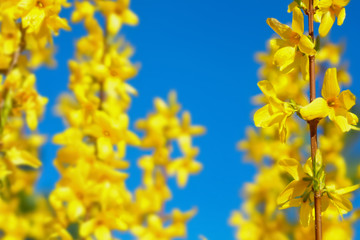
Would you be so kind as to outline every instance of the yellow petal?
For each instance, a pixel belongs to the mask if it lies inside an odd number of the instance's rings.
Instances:
[[[11,162],[16,165],[24,165],[36,168],[40,167],[42,164],[39,160],[38,158],[37,158],[27,151],[19,150],[16,148],[14,147],[9,150],[8,150],[6,154],[10,161]]]
[[[292,2],[288,5],[288,10],[287,11],[288,13],[292,12],[295,8],[298,8],[298,3],[294,1]]]
[[[338,209],[340,214],[345,214],[352,210],[353,207],[351,202],[346,198],[341,195],[335,194],[331,194],[332,200],[334,204]]]
[[[69,128],[62,133],[56,134],[53,138],[53,142],[54,144],[63,145],[68,145],[81,142],[83,137],[82,132],[80,129],[76,128]]]
[[[162,229],[162,221],[159,216],[153,214],[148,217],[148,227],[153,230],[158,230]]]
[[[182,135],[178,137],[178,142],[180,147],[183,152],[186,152],[190,150],[192,145],[192,140],[190,135]]]
[[[333,0],[321,0],[319,3],[318,7],[322,9],[330,8],[333,3]]]
[[[284,47],[280,49],[274,54],[274,64],[279,67],[280,67],[281,72],[282,71],[287,67],[294,62],[296,53],[296,51],[295,47]]]
[[[326,211],[327,207],[328,208],[330,201],[330,200],[327,195],[323,195],[321,198],[321,210],[322,212]]]
[[[318,118],[324,118],[327,116],[328,116],[330,110],[326,101],[322,98],[316,98],[315,100],[300,109],[300,114],[304,120],[310,121],[311,120]]]
[[[302,11],[297,7],[296,6],[293,10],[292,28],[293,30],[294,31],[300,35],[302,35],[304,32],[304,17]]]
[[[338,98],[341,104],[346,110],[350,110],[355,104],[356,98],[354,94],[352,94],[350,90],[346,90],[341,92]]]
[[[346,116],[347,120],[347,122],[351,125],[357,125],[358,121],[358,117],[354,114],[350,112],[347,112]],[[357,127],[353,126],[350,127],[355,130],[360,130]]]
[[[139,20],[136,14],[131,11],[132,10],[127,9],[123,12],[123,16],[122,16],[125,23],[132,25],[137,25],[139,21]]]
[[[30,110],[26,111],[26,121],[29,128],[29,129],[34,131],[37,127],[38,123],[37,115],[35,110]]]
[[[287,103],[282,102],[281,100],[275,97],[269,97],[268,99],[270,107],[269,109],[271,114],[273,114],[278,113],[291,115],[292,113],[291,111],[287,112],[289,110],[291,110],[292,109],[288,107]]]
[[[28,31],[35,32],[33,31],[38,32],[43,21],[46,15],[45,14],[45,10],[37,7],[33,7],[29,13],[22,19],[22,23],[24,28],[28,28]]]
[[[122,21],[121,17],[115,14],[110,14],[108,18],[107,24],[107,28],[108,32],[112,35],[116,35],[120,29],[122,25]]]
[[[192,135],[202,135],[206,132],[206,128],[202,126],[192,126],[190,129],[191,136]]]
[[[325,37],[328,33],[333,25],[335,21],[335,15],[333,14],[329,11],[327,11],[322,17],[321,22],[319,28],[319,33],[321,37]]]
[[[267,24],[282,38],[286,40],[291,38],[293,32],[289,26],[281,23],[277,20],[273,18],[268,18],[267,20]]]
[[[337,21],[337,25],[340,26],[342,25],[345,19],[346,15],[345,8],[342,8],[339,13],[337,17],[338,17]]]
[[[341,7],[345,7],[350,1],[351,0],[333,0],[333,4]]]
[[[300,212],[300,220],[301,224],[305,227],[309,226],[310,221],[312,214],[312,208],[308,202],[308,201],[301,205]]]
[[[305,35],[301,35],[300,40],[298,44],[300,51],[308,55],[314,55],[316,54],[316,50],[314,48],[315,46],[313,42]]]
[[[202,169],[202,164],[198,162],[194,161],[192,161],[189,167],[189,172],[193,174],[195,174],[199,173]]]
[[[71,30],[71,28],[68,23],[66,19],[62,18],[61,18],[58,16],[51,16],[46,19],[46,24],[50,29],[54,31],[55,35],[57,35],[60,29],[63,29],[69,31]]]
[[[281,168],[289,173],[295,180],[299,180],[299,172],[303,171],[302,170],[301,167],[302,169],[301,165],[298,160],[291,158],[287,158],[285,159],[281,159],[278,163],[280,167]]]
[[[272,97],[276,97],[276,94],[272,84],[267,80],[262,80],[264,81],[259,81],[258,84],[257,84],[260,89],[267,98]]]
[[[292,207],[297,207],[301,206],[301,205],[303,202],[302,198],[294,198],[296,199],[291,199],[287,202],[279,207],[280,210]]]
[[[254,115],[254,120],[255,126],[260,127],[268,127],[268,122],[271,116],[270,117],[269,108],[269,104],[266,105],[256,111]]]
[[[314,15],[314,21],[319,23],[320,21],[321,23],[321,20],[323,13],[319,11],[317,11]]]
[[[117,153],[119,158],[121,159],[125,157],[126,153],[126,143],[125,141],[121,141],[117,143]]]
[[[168,107],[166,103],[161,99],[160,98],[156,98],[154,101],[154,105],[156,109],[159,113],[166,113],[168,111]]]
[[[321,93],[324,98],[328,100],[329,99],[334,98],[338,96],[340,92],[340,88],[338,84],[337,76],[337,72],[336,68],[330,68],[326,71],[325,75]]]
[[[109,228],[104,225],[99,225],[101,226],[96,227],[94,236],[95,234],[96,239],[101,240],[99,239],[104,240],[112,240],[111,233],[109,229]]]
[[[300,67],[302,75],[304,80],[309,81],[309,58],[305,55],[303,55],[300,60]]]
[[[288,132],[287,128],[286,123],[288,117],[286,116],[284,116],[279,125],[279,140],[283,143],[285,143],[287,138],[286,139],[287,135],[287,131]]]
[[[93,219],[90,220],[83,223],[81,223],[79,233],[80,231],[80,236],[85,237],[86,237],[92,233],[93,232],[96,225],[96,221]]]
[[[303,194],[307,187],[308,184],[309,183],[301,180],[295,180],[291,182],[290,182],[278,197],[277,200],[277,204],[280,205],[281,205],[292,199],[299,197]]]
[[[333,113],[329,114],[330,121],[331,119],[342,132],[347,132],[351,130],[352,128],[347,119],[347,110],[341,108],[338,108],[334,109]]]
[[[178,186],[183,187],[185,187],[187,183],[188,179],[188,173],[185,169],[181,169],[178,171],[177,180]]]
[[[111,142],[110,138],[104,137],[100,137],[99,139],[98,137],[96,144],[97,142],[97,147],[98,155],[100,159],[105,159],[109,157],[113,152],[113,146]]]
[[[135,146],[139,146],[141,142],[138,136],[134,133],[130,131],[126,131],[126,142],[131,145]]]
[[[305,173],[312,177],[313,177],[313,172],[312,168],[313,170],[312,163],[312,159],[313,158],[309,157],[304,165],[304,167],[303,168]],[[317,153],[318,155],[318,150]],[[320,156],[321,158],[321,155]]]
[[[84,215],[85,211],[85,209],[83,205],[80,201],[76,200],[73,200],[68,204],[67,213],[70,219],[70,221],[74,222],[78,220],[79,220],[80,217]]]
[[[342,195],[352,192],[360,188],[360,184],[356,184],[356,185],[351,186],[335,190],[335,193]]]

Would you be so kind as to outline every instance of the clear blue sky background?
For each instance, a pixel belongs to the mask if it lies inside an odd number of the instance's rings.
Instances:
[[[134,28],[125,26],[123,33],[136,50],[133,60],[142,64],[140,73],[131,83],[139,92],[139,96],[134,99],[130,114],[133,124],[136,119],[143,117],[153,109],[153,98],[159,96],[164,98],[170,90],[175,89],[184,108],[192,113],[194,123],[206,126],[209,132],[204,136],[199,138],[194,142],[202,149],[198,158],[204,165],[204,170],[199,176],[191,177],[187,188],[179,191],[171,179],[174,200],[168,205],[168,209],[178,206],[184,211],[198,205],[199,213],[189,224],[188,240],[197,240],[200,233],[212,240],[233,239],[234,231],[228,225],[228,219],[232,210],[238,209],[241,202],[240,189],[244,182],[251,181],[255,173],[255,168],[249,164],[242,163],[242,154],[236,150],[235,144],[244,137],[246,126],[253,125],[251,114],[254,108],[250,103],[250,97],[260,92],[256,86],[258,65],[254,60],[254,53],[265,50],[267,39],[273,35],[273,31],[266,24],[266,18],[274,17],[283,22],[291,22],[291,14],[287,14],[287,5],[290,1],[192,0],[132,0],[132,8],[140,17],[140,25]],[[83,26],[74,24],[72,32],[63,32],[56,38],[58,67],[54,69],[41,68],[37,72],[38,80],[37,84],[39,91],[50,99],[44,119],[39,128],[40,133],[46,133],[49,137],[63,130],[64,126],[62,120],[53,114],[53,108],[60,93],[67,91],[68,75],[67,60],[73,57],[75,40],[84,34]],[[359,25],[360,1],[352,1],[347,8],[347,17],[342,27],[335,26],[331,34],[331,39],[335,41],[346,39],[347,47],[345,58],[350,62],[349,69],[354,81],[351,90],[359,97],[360,75],[359,59],[360,53],[359,40],[360,34]],[[41,191],[50,191],[59,177],[52,163],[56,155],[57,147],[49,143],[43,149],[44,168],[38,187]],[[131,171],[133,175],[128,182],[131,188],[138,184],[140,176],[135,166],[139,153],[131,150],[128,157],[132,165]],[[71,10],[64,10],[61,15],[68,18]]]

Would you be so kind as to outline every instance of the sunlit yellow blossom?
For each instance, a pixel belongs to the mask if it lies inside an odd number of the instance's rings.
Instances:
[[[230,221],[230,225],[239,227],[236,233],[236,239],[247,240],[260,240],[264,239],[275,240],[289,240],[286,234],[287,228],[287,224],[285,219],[283,215],[278,215],[273,219],[268,219],[264,220],[260,214],[256,214],[250,215],[248,220],[244,215],[239,212],[233,212]]]
[[[319,15],[319,20],[321,15],[321,17],[319,29],[319,33],[321,37],[325,37],[328,33],[333,25],[335,21],[336,16],[337,18],[337,25],[341,26],[343,23],[345,19],[346,14],[345,11],[345,6],[351,1],[349,0],[321,0],[318,5],[319,9],[317,15]]]
[[[103,159],[108,157],[112,154],[113,150],[113,144],[120,144],[122,140],[131,144],[138,145],[140,142],[136,135],[131,132],[127,130],[128,122],[127,116],[124,115],[119,117],[118,121],[113,121],[115,120],[109,118],[104,112],[98,111],[94,117],[94,123],[85,130],[86,133],[96,138],[96,142],[98,149],[99,153],[99,157]]]
[[[323,199],[323,204],[325,205],[325,209],[330,203],[335,206],[341,216],[347,213],[352,210],[352,203],[345,197],[346,195],[347,194],[359,189],[360,185],[359,184],[339,189],[335,189],[335,187],[333,186],[327,186],[326,189],[326,194],[324,194]]]
[[[4,15],[1,24],[1,29],[0,42],[2,42],[2,52],[7,55],[12,54],[16,51],[19,47],[21,36],[21,35],[20,31],[16,25],[16,24],[8,15]]]
[[[190,149],[192,145],[191,140],[193,135],[194,136],[201,135],[205,133],[205,128],[201,126],[191,126],[191,117],[189,112],[184,112],[182,116],[182,121],[181,126],[170,131],[169,134],[170,138],[177,138],[177,139],[182,150],[186,152],[186,151],[190,150]]]
[[[326,117],[328,115],[329,117],[336,125],[341,131],[346,132],[352,129],[358,129],[353,125],[356,125],[358,121],[358,117],[354,114],[348,111],[355,105],[355,96],[348,90],[340,92],[340,89],[337,78],[337,72],[336,68],[329,68],[326,72],[322,89],[322,94],[323,98],[316,99],[312,102],[306,106],[300,109],[300,114],[305,120],[309,120]]]
[[[311,160],[309,159],[303,167],[301,165],[298,160],[294,159],[284,159],[279,162],[279,166],[293,177],[294,180],[290,182],[287,186],[279,196],[277,200],[278,204],[283,208],[287,208],[299,204],[302,200],[301,198],[306,191],[311,192],[310,188],[313,174],[311,166]]]
[[[342,51],[343,51],[343,48],[344,47],[329,43],[322,47],[318,53],[317,52],[316,59],[321,62],[325,61],[329,61],[332,65],[336,65],[339,64]]]
[[[255,112],[254,117],[254,121],[256,126],[261,127],[268,127],[277,124],[279,125],[279,136],[281,141],[285,141],[286,137],[287,130],[286,123],[287,119],[295,112],[295,108],[289,103],[281,101],[277,97],[274,89],[272,85],[269,81],[265,80],[260,82],[257,84],[266,97],[269,103]]]
[[[254,124],[259,127],[271,127],[248,131],[245,139],[238,144],[239,149],[245,152],[245,161],[255,163],[257,174],[254,182],[245,184],[243,189],[241,210],[233,213],[230,223],[236,228],[235,239],[272,239],[313,239],[321,233],[325,240],[352,239],[354,224],[360,217],[360,210],[355,210],[344,218],[338,217],[353,210],[349,193],[359,188],[359,185],[352,185],[354,162],[349,163],[343,156],[344,150],[350,150],[353,139],[345,133],[351,129],[357,129],[358,117],[349,111],[355,105],[355,96],[348,90],[341,92],[339,87],[349,83],[351,78],[342,61],[343,45],[330,43],[327,39],[322,39],[328,32],[338,16],[338,25],[342,24],[345,17],[345,7],[350,0],[293,0],[288,7],[288,12],[293,14],[292,28],[279,22],[275,19],[268,19],[267,22],[274,31],[280,35],[281,39],[270,39],[266,53],[257,54],[257,59],[261,65],[259,72],[259,79],[268,79],[258,84],[263,93],[252,98],[255,105],[267,104],[262,108],[254,113]],[[325,74],[321,97],[316,98],[317,92],[314,87],[315,79]],[[277,132],[288,127],[287,144],[281,144]],[[320,37],[313,33],[313,20],[320,22]],[[294,211],[280,211],[291,207],[300,207],[299,214],[294,215]],[[309,34],[304,34],[304,22],[309,24]],[[341,70],[326,69],[330,66],[340,66]],[[304,163],[305,156],[310,152],[312,156]],[[308,17],[308,22],[303,18],[302,10]],[[288,117],[296,112],[299,117]],[[331,121],[320,120],[329,116]],[[312,101],[308,104],[308,92]],[[293,220],[298,216],[300,224]],[[285,134],[284,130],[280,135],[280,140]],[[318,225],[318,220],[322,220],[322,226]],[[309,143],[309,131],[311,136]],[[282,171],[289,173],[284,175]]]
[[[57,15],[60,11],[63,1],[55,0],[33,0],[29,1],[25,1],[24,8],[28,11],[22,19],[23,27],[29,29],[26,31],[34,32],[38,32],[42,26],[44,26],[52,30],[56,33],[61,29],[70,30],[69,26],[66,19],[62,19]]]
[[[182,158],[179,158],[170,163],[167,170],[170,175],[176,175],[177,179],[177,182],[179,186],[184,187],[186,184],[188,180],[188,175],[191,174],[195,174],[199,172],[202,168],[202,165],[194,159],[198,154],[198,149],[196,148],[194,149],[188,149],[184,154],[186,155]]]
[[[275,53],[274,58],[274,63],[282,68],[282,69],[289,68],[290,65],[293,64],[297,55],[297,49],[304,54],[309,55],[315,55],[316,51],[314,50],[315,45],[304,33],[304,19],[303,14],[300,9],[296,7],[293,11],[292,29],[287,25],[281,23],[277,20],[273,18],[266,19],[268,24],[285,42],[281,45],[284,45]]]
[[[107,23],[106,27],[108,32],[113,35],[117,33],[120,29],[123,23],[124,24],[135,25],[138,23],[138,19],[136,15],[128,8],[129,6],[129,0],[119,0],[115,1],[107,1],[99,2],[100,11],[104,13],[104,14],[107,18]]]
[[[30,166],[36,168],[41,166],[41,162],[34,156],[28,152],[23,150],[19,150],[15,148],[11,148],[7,153],[7,156],[12,163],[16,165],[25,165]]]
[[[80,2],[76,1],[75,4],[75,8],[76,10],[72,12],[71,20],[74,22],[78,22],[86,18],[94,17],[93,16],[93,15],[95,12],[95,6],[90,3],[91,2],[86,1]]]

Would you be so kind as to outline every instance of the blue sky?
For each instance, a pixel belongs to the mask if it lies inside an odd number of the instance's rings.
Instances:
[[[291,1],[187,0],[132,0],[132,9],[141,19],[138,27],[124,27],[123,33],[136,50],[133,61],[141,64],[140,74],[130,82],[139,92],[139,96],[134,99],[130,113],[132,124],[137,119],[143,117],[153,109],[153,98],[157,96],[165,98],[170,90],[176,90],[182,106],[191,112],[194,123],[206,126],[207,134],[196,139],[195,143],[201,150],[198,160],[204,164],[204,170],[200,175],[190,178],[188,186],[182,190],[177,189],[173,180],[169,181],[173,190],[173,201],[168,205],[168,209],[177,206],[184,210],[198,205],[199,213],[189,224],[188,240],[197,240],[200,233],[212,240],[219,239],[233,239],[234,231],[227,224],[231,211],[237,209],[241,204],[240,191],[242,184],[253,179],[256,169],[250,164],[242,163],[242,154],[236,150],[235,144],[244,137],[246,126],[253,125],[251,114],[254,108],[250,103],[250,97],[258,93],[257,82],[257,72],[259,65],[254,62],[255,52],[265,50],[266,42],[274,33],[265,22],[267,17],[274,17],[283,22],[291,22],[291,14],[287,14],[287,5]],[[58,64],[56,69],[41,68],[37,72],[38,81],[37,85],[41,94],[46,96],[50,99],[43,122],[40,124],[39,131],[48,135],[49,139],[54,134],[65,129],[62,120],[53,114],[53,108],[60,93],[67,91],[68,75],[67,61],[73,57],[75,40],[85,33],[81,25],[72,25],[73,32],[63,32],[56,38],[57,52],[56,57]],[[359,1],[352,1],[347,8],[347,17],[342,27],[335,26],[331,33],[331,40],[345,40],[347,44],[345,59],[349,61],[349,70],[353,78],[352,92],[359,97],[360,72],[358,56],[360,56],[359,37]],[[58,175],[52,164],[57,147],[47,143],[43,150],[43,172],[37,188],[43,191],[49,191],[58,179]],[[136,162],[139,155],[137,151],[130,150],[127,158],[132,164],[131,172],[133,176],[129,180],[129,186],[135,186],[139,181],[140,176],[136,168]],[[69,18],[70,10],[64,10],[62,15]]]

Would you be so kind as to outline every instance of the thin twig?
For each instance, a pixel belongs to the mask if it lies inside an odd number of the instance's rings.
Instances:
[[[315,217],[315,240],[322,240],[322,232],[321,199],[321,190],[315,190],[314,193]],[[313,166],[315,166],[317,146],[317,131],[318,119],[313,120],[309,121],[310,132],[311,148],[311,155],[313,162]],[[316,98],[316,86],[315,81],[316,83],[315,68],[315,56],[309,56],[309,65],[310,83],[309,81],[310,89],[310,103]],[[315,13],[313,5],[313,0],[310,0],[309,3],[308,17],[309,21],[309,34],[311,37],[313,42],[315,41],[314,32],[314,13]]]

